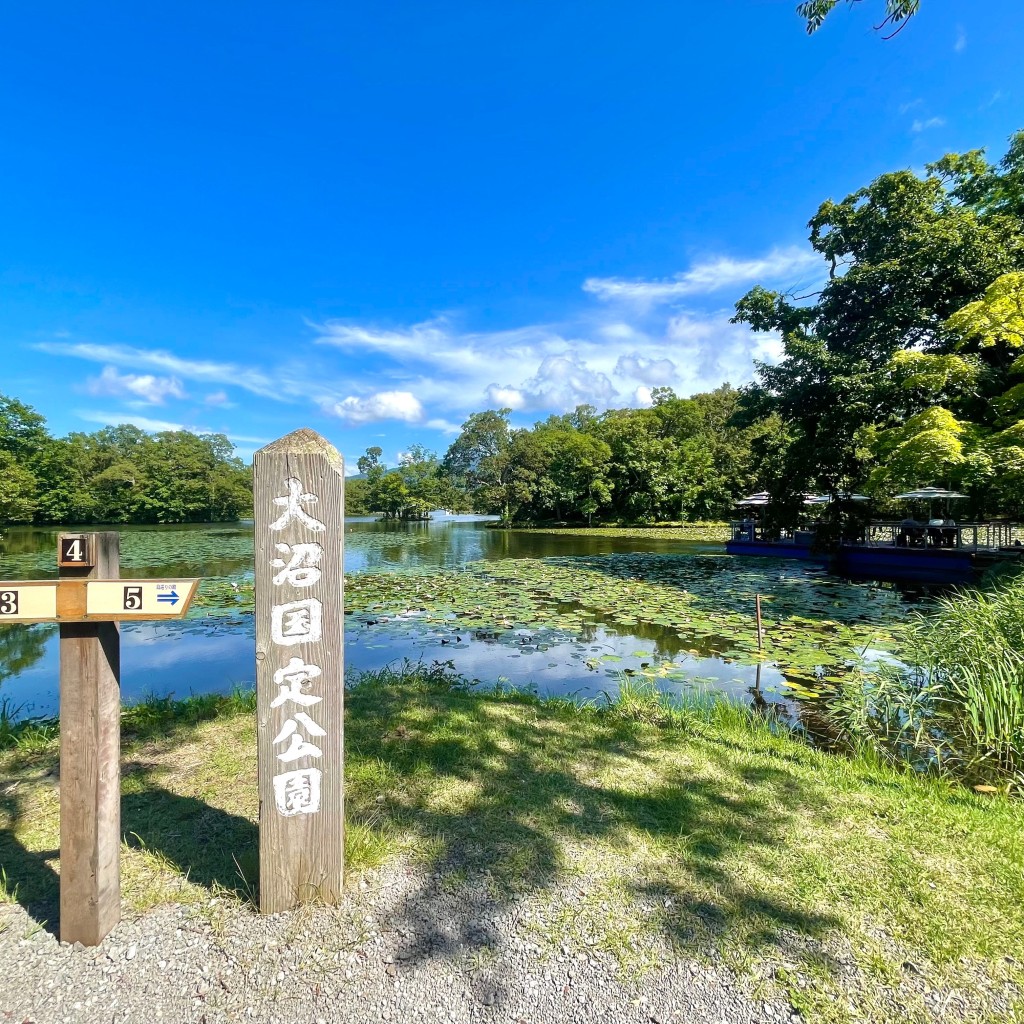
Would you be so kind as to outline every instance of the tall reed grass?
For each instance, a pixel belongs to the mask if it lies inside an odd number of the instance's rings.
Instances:
[[[828,710],[851,744],[880,752],[889,760],[930,768],[976,784],[1011,788],[1024,793],[1024,580],[1023,576],[995,583],[990,589],[962,591],[940,599],[928,614],[917,614],[909,625],[902,665],[883,664],[877,671],[857,674]]]

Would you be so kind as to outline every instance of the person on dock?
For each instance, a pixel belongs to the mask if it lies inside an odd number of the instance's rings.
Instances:
[[[924,541],[924,530],[922,524],[909,516],[901,521],[899,531],[896,538],[896,546],[918,546]]]

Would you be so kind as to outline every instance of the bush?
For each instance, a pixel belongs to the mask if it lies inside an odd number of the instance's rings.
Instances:
[[[885,664],[875,672],[858,674],[829,709],[831,717],[854,745],[869,746],[891,760],[948,773],[969,782],[1024,790],[1024,576],[997,583],[990,592],[962,591],[941,599],[928,615],[919,615],[910,623],[902,664]]]

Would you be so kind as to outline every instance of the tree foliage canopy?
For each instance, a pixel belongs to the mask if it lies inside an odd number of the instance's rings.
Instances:
[[[251,472],[233,454],[231,442],[222,434],[197,435],[187,431],[167,431],[152,435],[130,425],[104,428],[91,434],[73,433],[61,439],[50,436],[42,416],[16,399],[0,395],[0,522],[91,523],[161,523],[235,520],[252,512]]]
[[[989,164],[982,151],[946,155],[919,176],[905,170],[884,175],[840,201],[826,200],[809,222],[811,246],[828,262],[829,280],[808,302],[755,286],[737,303],[735,321],[782,334],[784,354],[778,365],[759,365],[757,382],[744,393],[742,405],[749,420],[775,412],[790,432],[777,486],[790,495],[810,490],[840,491],[944,483],[970,487],[977,512],[1014,514],[1023,493],[1007,486],[1001,468],[1024,408],[1024,221],[1024,133],[1017,133],[999,165]]]

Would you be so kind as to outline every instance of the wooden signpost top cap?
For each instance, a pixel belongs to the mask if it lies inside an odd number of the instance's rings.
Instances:
[[[320,455],[327,459],[333,468],[343,473],[344,469],[344,460],[340,452],[320,434],[309,428],[300,428],[256,451],[255,458],[284,454],[311,455]]]

